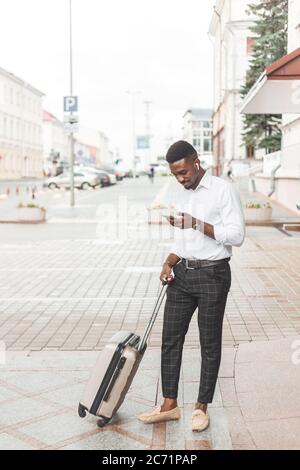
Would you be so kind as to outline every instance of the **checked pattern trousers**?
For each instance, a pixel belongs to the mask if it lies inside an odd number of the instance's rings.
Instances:
[[[164,398],[177,398],[183,347],[185,338],[193,314],[198,307],[198,322],[201,353],[200,383],[197,401],[205,403],[212,403],[221,360],[223,319],[228,294],[231,284],[231,272],[228,260],[223,263],[193,270],[187,270],[184,262],[180,262],[173,268],[175,276],[173,283],[167,287],[167,297],[165,305],[163,326],[161,359],[162,390]]]

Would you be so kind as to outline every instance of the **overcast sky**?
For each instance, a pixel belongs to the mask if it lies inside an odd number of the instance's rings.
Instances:
[[[122,157],[130,154],[132,146],[132,122],[131,101],[125,90],[139,90],[143,93],[136,98],[137,133],[145,133],[144,100],[152,100],[151,123],[154,152],[165,153],[165,139],[171,136],[176,140],[181,138],[182,116],[188,107],[212,107],[212,46],[207,33],[215,0],[73,0],[74,94],[79,96],[79,114],[82,125],[103,130],[110,138],[112,150],[119,148]],[[44,107],[62,120],[62,97],[69,94],[69,29],[68,16],[69,0],[0,0],[1,16],[0,41],[1,45],[0,66],[21,77],[45,93]]]

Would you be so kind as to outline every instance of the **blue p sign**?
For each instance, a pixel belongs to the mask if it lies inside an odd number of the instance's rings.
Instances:
[[[68,96],[64,97],[64,112],[78,112],[78,97],[76,96]]]

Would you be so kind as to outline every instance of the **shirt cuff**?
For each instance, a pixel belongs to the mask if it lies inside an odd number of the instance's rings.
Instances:
[[[214,225],[214,232],[215,240],[218,245],[221,244],[225,244],[226,240],[226,230],[225,226],[221,223]]]

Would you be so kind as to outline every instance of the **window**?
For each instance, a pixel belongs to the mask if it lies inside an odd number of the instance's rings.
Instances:
[[[26,140],[26,129],[25,124],[23,121],[21,125],[22,133],[21,137],[25,142]]]
[[[201,122],[199,121],[192,121],[192,128],[196,129],[194,128],[200,128],[201,126]]]
[[[7,135],[7,119],[5,116],[3,119],[3,136],[6,137]]]
[[[210,152],[211,150],[211,140],[209,139],[204,139],[204,152]]]
[[[11,170],[14,171],[15,169],[15,159],[14,155],[11,155]]]
[[[14,123],[12,119],[10,122],[10,138],[13,139],[14,139]]]
[[[204,136],[206,137],[210,137],[212,134],[212,132],[210,131],[204,131]]]
[[[211,126],[211,122],[209,121],[204,121],[203,126],[205,128],[210,128]]]
[[[193,139],[193,145],[196,149],[200,149],[201,145],[201,139]]]

